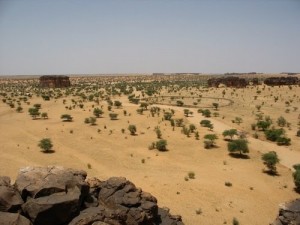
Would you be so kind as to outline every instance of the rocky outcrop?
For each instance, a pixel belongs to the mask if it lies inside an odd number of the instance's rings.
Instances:
[[[271,86],[275,86],[288,85],[296,85],[300,84],[299,79],[296,77],[269,77],[264,80],[264,84]]]
[[[11,182],[9,177],[0,177],[0,211],[5,212],[16,212],[19,210],[20,210],[22,204],[24,203],[18,191],[14,189],[14,187],[10,184]]]
[[[211,87],[219,87],[221,84],[226,86],[227,87],[243,88],[247,86],[248,84],[249,83],[245,79],[237,77],[223,77],[221,78],[212,78],[208,80],[208,86]]]
[[[295,200],[281,205],[279,210],[279,214],[275,221],[272,225],[300,225],[300,199],[297,199]]]
[[[54,166],[47,167],[28,167],[21,169],[14,185],[11,186],[9,177],[0,177],[0,224],[33,225],[104,225],[184,225],[180,216],[171,216],[168,209],[158,207],[156,198],[138,188],[131,182],[122,177],[112,177],[105,181],[101,181],[96,178],[92,178],[86,179],[87,175],[86,172]]]
[[[68,76],[61,76],[55,75],[49,76],[51,75],[40,76],[40,87],[49,88],[62,88],[71,86],[71,84]]]

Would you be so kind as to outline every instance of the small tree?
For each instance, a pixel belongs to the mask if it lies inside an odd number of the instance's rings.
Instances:
[[[243,121],[241,117],[235,117],[235,124],[236,122],[239,126],[240,122],[241,124],[242,122]]]
[[[188,116],[193,114],[193,112],[188,109],[184,109],[184,114],[187,118]]]
[[[206,134],[204,137],[205,141],[204,139],[204,147],[208,149],[214,147],[215,145],[215,140],[218,139],[218,138],[216,134]]]
[[[195,129],[196,131],[196,126],[194,124],[190,124],[189,127],[189,128],[192,134],[193,132],[194,134]]]
[[[117,120],[118,114],[116,113],[110,113],[109,116],[111,120]]]
[[[181,107],[181,106],[185,105],[183,104],[185,103],[179,100],[177,102],[176,100],[176,105]]]
[[[149,104],[145,102],[141,102],[140,107],[145,110],[147,110],[147,108],[149,105]]]
[[[277,122],[278,126],[282,127],[286,126],[287,122],[285,118],[281,116],[277,119]]]
[[[162,133],[159,127],[156,127],[155,130],[156,134],[158,139],[161,139],[162,135]]]
[[[38,145],[42,150],[42,151],[46,153],[50,151],[52,149],[53,145],[51,139],[47,138],[43,138],[45,139],[41,139]]]
[[[121,102],[117,100],[115,101],[114,102],[114,106],[117,106],[115,107],[120,108],[122,106],[122,102]]]
[[[177,119],[175,121],[177,127],[182,127],[183,125],[183,119],[181,118]]]
[[[103,114],[103,110],[98,108],[94,108],[93,112],[94,116],[96,116],[98,118]]]
[[[169,120],[170,121],[173,115],[171,114],[173,113],[167,112],[164,113],[164,118],[165,120]]]
[[[296,191],[300,192],[300,164],[297,164],[293,166],[295,170],[295,172],[293,174],[294,181],[296,188],[295,186]]]
[[[228,143],[228,151],[231,153],[239,152],[239,153],[241,156],[244,152],[244,154],[249,152],[248,144],[247,140],[243,139],[236,139],[238,140],[233,140],[233,141]]]
[[[62,116],[61,114],[61,120],[62,118],[63,122],[70,122],[74,119],[73,118],[71,115],[67,114],[63,114]]]
[[[237,135],[238,134],[236,129],[230,129],[228,130],[224,130],[222,134],[224,137],[225,138],[227,136],[229,136],[231,140],[233,139],[234,135]]]
[[[34,119],[36,119],[36,117],[40,115],[39,108],[29,108],[28,113],[29,111],[30,116]]]
[[[95,124],[96,126],[96,121],[97,121],[96,117],[90,117],[89,120],[90,124],[94,126]]]
[[[156,148],[160,151],[166,151],[167,150],[166,145],[167,147],[167,141],[163,139],[162,139],[156,142]]]
[[[203,110],[201,111],[203,116],[207,117],[211,117],[211,111],[208,109]]]
[[[269,170],[269,171],[271,174],[275,174],[277,173],[276,168],[276,164],[279,163],[279,159],[276,152],[275,151],[271,151],[262,155],[262,159]]]
[[[212,103],[212,104],[216,111],[217,109],[218,111],[219,104],[217,103]]]
[[[17,112],[20,113],[24,110],[23,109],[21,106],[18,106],[16,109]]]
[[[128,127],[128,131],[129,130],[131,135],[135,135],[135,134],[137,130],[136,126],[134,125],[129,125]]]
[[[264,131],[270,127],[271,123],[272,122],[266,121],[264,121],[260,120],[262,121],[258,121],[256,125],[257,125],[258,128]]]
[[[47,112],[43,112],[41,115],[42,118],[44,119],[48,119],[48,115]]]

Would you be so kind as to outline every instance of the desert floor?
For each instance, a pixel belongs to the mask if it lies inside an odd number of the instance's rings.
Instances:
[[[292,165],[300,162],[300,138],[296,136],[300,102],[299,98],[300,88],[295,86],[291,89],[287,87],[266,87],[260,86],[243,89],[219,88],[211,88],[200,93],[205,97],[222,97],[222,91],[226,91],[225,97],[234,101],[233,105],[219,108],[219,116],[208,118],[214,125],[213,132],[200,126],[199,122],[205,118],[194,109],[190,109],[195,113],[188,117],[184,117],[183,107],[156,105],[166,110],[171,108],[175,110],[175,118],[184,118],[185,124],[195,123],[200,135],[200,140],[196,140],[193,134],[189,138],[181,133],[181,128],[177,127],[173,131],[169,121],[162,121],[162,112],[157,116],[152,117],[149,110],[140,115],[136,111],[140,106],[128,102],[127,96],[115,97],[111,100],[119,100],[124,104],[120,109],[113,107],[113,111],[119,114],[118,120],[110,120],[106,101],[100,102],[104,110],[104,114],[102,118],[97,119],[97,125],[93,126],[84,123],[85,118],[92,116],[92,102],[85,102],[83,108],[76,108],[72,110],[66,110],[65,105],[71,105],[71,97],[47,101],[37,97],[30,98],[30,105],[23,104],[24,113],[18,113],[0,101],[0,160],[1,176],[10,176],[15,179],[20,167],[30,166],[57,165],[86,170],[90,177],[94,176],[104,179],[113,176],[123,176],[145,191],[157,197],[159,206],[170,208],[171,213],[182,215],[184,223],[188,225],[206,224],[210,225],[223,224],[231,224],[234,216],[244,225],[257,225],[268,224],[274,220],[278,212],[278,204],[300,197],[295,191],[292,175]],[[282,115],[291,123],[290,129],[285,128],[292,141],[290,146],[279,146],[264,139],[263,133],[258,132],[259,138],[255,139],[250,125],[255,121],[256,105],[264,103],[260,111],[274,119],[274,125],[277,118]],[[227,142],[223,140],[222,133],[227,128],[233,128],[247,132],[250,150],[249,159],[234,158],[228,155]],[[264,166],[261,159],[261,152],[276,151],[282,163],[278,167],[279,176],[271,176],[263,172]],[[162,132],[162,138],[168,141],[168,151],[162,152],[155,150],[148,150],[148,146],[157,139],[154,129],[158,125]],[[33,120],[28,113],[28,109],[35,103],[42,103],[41,112],[47,112],[50,118]],[[42,153],[37,145],[40,139],[48,137],[53,141],[55,153],[50,154]],[[212,149],[205,149],[203,143],[203,136],[209,133],[218,133],[217,147]],[[62,122],[60,116],[65,113],[71,114],[74,118],[74,122]],[[130,123],[137,126],[137,135],[131,136],[127,128]],[[195,179],[184,180],[190,171],[195,172]],[[240,125],[231,122],[236,117],[240,117],[244,120]],[[188,96],[191,90],[184,90],[180,95]],[[279,100],[275,104],[273,96],[279,96]],[[232,187],[225,186],[225,182],[232,182]],[[202,214],[197,214],[195,210],[201,210]],[[290,101],[290,106],[286,106],[286,101]],[[127,110],[127,115],[123,115],[123,110]],[[257,88],[262,91],[258,95]],[[121,133],[121,129],[125,129],[125,133]],[[161,95],[168,95],[162,91]],[[66,98],[66,104],[62,103]],[[92,166],[89,170],[88,164]],[[287,107],[290,111],[286,112]]]

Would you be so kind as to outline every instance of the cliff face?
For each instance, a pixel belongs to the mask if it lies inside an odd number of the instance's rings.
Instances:
[[[40,79],[40,85],[41,87],[52,88],[62,88],[71,86],[71,84],[68,76],[50,76],[46,75],[48,76],[41,76]]]
[[[156,198],[149,193],[147,193],[138,188],[131,182],[122,177],[112,177],[105,181],[101,181],[96,178],[87,178],[87,172],[55,166],[50,166],[46,167],[28,167],[21,169],[14,185],[11,185],[9,177],[0,177],[0,224],[31,225],[90,225],[94,224],[109,225],[184,225],[180,216],[175,216],[170,214],[168,209],[158,207]]]
[[[267,78],[264,80],[264,84],[271,86],[289,85],[296,85],[300,83],[298,78],[296,77],[269,77],[271,78]]]
[[[242,88],[247,86],[248,84],[248,83],[245,79],[237,77],[225,77],[221,78],[212,78],[208,80],[208,86],[211,87],[219,87],[220,84],[226,85],[227,87],[231,87]]]

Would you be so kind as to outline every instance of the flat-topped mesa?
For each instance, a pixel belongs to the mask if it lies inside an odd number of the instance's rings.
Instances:
[[[289,85],[296,85],[300,84],[300,82],[298,78],[299,77],[269,77],[264,80],[264,84],[271,86]]]
[[[247,86],[248,85],[248,81],[247,83],[246,79],[237,77],[223,77],[221,78],[212,78],[208,80],[208,86],[211,87],[219,87],[221,85],[225,85],[226,87],[230,87],[243,88]]]
[[[71,84],[68,76],[60,75],[45,75],[40,77],[40,86],[44,88],[62,88],[71,86]]]

